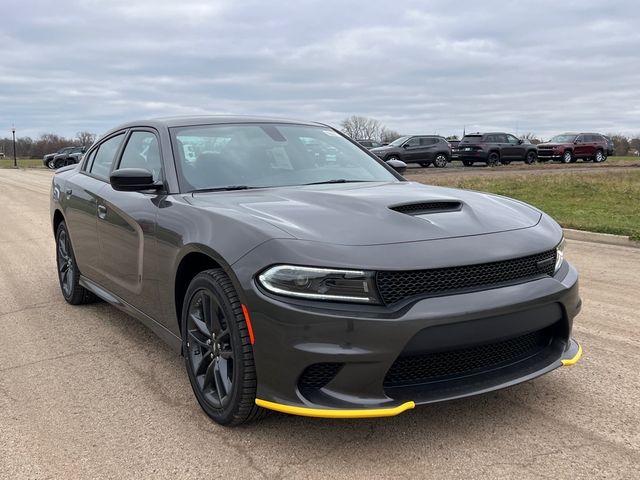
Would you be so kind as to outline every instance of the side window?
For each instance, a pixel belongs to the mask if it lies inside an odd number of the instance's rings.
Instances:
[[[486,143],[497,143],[497,139],[495,135],[486,135],[485,140]]]
[[[508,143],[516,145],[520,143],[519,142],[517,138],[515,136],[511,135],[507,135],[507,139]]]
[[[410,139],[403,145],[405,145],[411,147],[413,147],[418,146],[420,142],[420,138],[418,137],[414,137]]]
[[[97,152],[94,157],[93,160],[89,166],[88,171],[99,178],[107,179],[109,175],[115,156],[124,137],[123,133],[110,138],[99,145]]]
[[[154,182],[162,179],[162,166],[158,141],[156,135],[147,131],[134,131],[131,135],[126,145],[118,168],[142,168],[150,171],[153,175]]]
[[[423,137],[420,140],[420,144],[424,146],[428,145],[432,145],[436,143],[437,143],[437,139],[433,138]]]
[[[579,143],[583,143],[587,140],[585,140],[585,135],[580,135],[576,138],[576,142]]]
[[[91,167],[96,155],[97,151],[97,149],[93,149],[87,158],[83,168],[84,171],[90,171]]]

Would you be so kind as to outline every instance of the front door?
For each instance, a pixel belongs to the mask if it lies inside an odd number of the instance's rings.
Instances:
[[[158,208],[160,197],[156,191],[140,192],[124,192],[115,190],[108,183],[101,192],[98,202],[98,233],[101,251],[100,265],[104,279],[105,288],[130,304],[155,318],[160,318],[157,284],[157,254],[156,235]],[[121,156],[114,169],[125,168],[143,168],[152,172],[156,181],[162,180],[161,161],[158,140],[154,132],[149,130],[135,130],[130,132]]]
[[[520,140],[513,135],[507,134],[506,136],[504,145],[502,149],[502,157],[508,160],[522,160],[524,156],[524,147],[521,143]]]

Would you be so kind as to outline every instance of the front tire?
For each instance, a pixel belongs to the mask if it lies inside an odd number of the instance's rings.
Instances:
[[[198,403],[207,415],[216,422],[222,425],[237,425],[260,418],[267,412],[255,404],[257,385],[257,380],[252,346],[241,303],[229,278],[221,269],[211,269],[196,275],[190,284],[185,296],[182,318],[183,349],[188,376]]]
[[[528,152],[525,158],[525,163],[529,165],[531,165],[535,163],[536,161],[536,153],[533,151],[529,151],[531,152]]]
[[[568,164],[573,162],[573,155],[571,151],[565,151],[561,159],[561,162],[565,164]]]
[[[79,284],[80,274],[75,257],[66,225],[63,220],[58,226],[56,232],[56,261],[59,281],[63,296],[66,302],[73,305],[89,303],[96,301],[97,297]]]
[[[474,162],[470,160],[463,160],[462,162],[465,167],[469,167],[473,166]]]
[[[434,166],[438,168],[445,168],[447,165],[448,161],[446,155],[442,154],[437,154],[433,162]]]
[[[50,169],[55,169],[54,159],[49,159],[47,162],[47,167]]]

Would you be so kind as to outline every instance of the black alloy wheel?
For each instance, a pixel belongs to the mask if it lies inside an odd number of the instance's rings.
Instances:
[[[69,304],[75,305],[93,302],[97,299],[94,294],[87,290],[79,284],[80,275],[68,232],[65,223],[61,222],[58,226],[56,233],[56,254],[57,268],[59,281],[63,296]]]
[[[525,159],[525,163],[529,165],[534,164],[536,161],[536,153],[533,151],[529,151],[526,156]]]
[[[487,161],[487,165],[490,166],[495,166],[499,164],[500,162],[500,157],[498,153],[496,152],[490,152],[488,156]]]
[[[187,371],[194,393],[201,407],[210,418],[222,425],[236,425],[259,418],[266,412],[255,405],[257,382],[250,335],[243,313],[241,304],[229,277],[220,269],[204,271],[193,278],[185,297],[182,322],[183,350]]]
[[[440,168],[445,168],[447,165],[448,160],[447,159],[446,155],[442,154],[437,154],[433,162],[435,167]]]

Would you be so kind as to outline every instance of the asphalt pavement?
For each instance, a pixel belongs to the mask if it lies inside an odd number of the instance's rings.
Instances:
[[[141,324],[103,302],[75,308],[63,302],[56,277],[53,236],[49,218],[48,195],[52,172],[43,170],[0,170],[0,479],[91,478],[329,478],[333,479],[380,478],[482,478],[513,479],[640,478],[640,249],[569,240],[566,256],[580,269],[583,310],[576,320],[574,334],[584,348],[583,360],[571,367],[564,367],[534,381],[494,393],[415,409],[393,418],[364,420],[323,420],[273,414],[261,422],[233,430],[213,424],[200,410],[191,391],[182,360]]]

